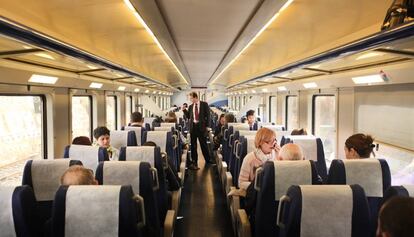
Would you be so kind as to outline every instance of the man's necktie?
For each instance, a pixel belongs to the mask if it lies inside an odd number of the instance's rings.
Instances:
[[[195,120],[198,121],[199,121],[199,115],[197,103],[195,103]]]

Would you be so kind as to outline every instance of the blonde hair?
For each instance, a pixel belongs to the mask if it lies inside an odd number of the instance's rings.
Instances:
[[[96,184],[96,181],[93,175],[93,171],[84,167],[80,165],[74,165],[70,167],[69,167],[62,176],[60,181],[62,185],[91,185]]]
[[[299,145],[292,143],[288,143],[281,147],[278,155],[281,160],[303,160],[304,158],[303,150],[302,149]]]
[[[256,132],[255,141],[255,146],[256,148],[260,148],[260,147],[263,143],[268,142],[274,137],[276,137],[276,133],[274,132],[275,131],[268,128],[264,127],[260,129],[259,129],[257,133]]]

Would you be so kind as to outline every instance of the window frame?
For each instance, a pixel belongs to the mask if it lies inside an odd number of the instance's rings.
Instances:
[[[277,97],[276,95],[270,95],[269,98],[269,115],[268,113],[269,118],[268,121],[270,122],[274,122],[272,120],[272,98],[276,98],[276,103],[275,108],[276,106],[276,112],[277,113]],[[276,121],[277,119],[277,114],[276,115],[275,118]],[[277,122],[275,121],[274,121],[275,124]]]
[[[93,100],[92,95],[72,95],[72,97],[87,97],[89,98],[90,106],[90,117],[91,115],[90,120],[90,139],[93,140],[93,121],[94,119],[93,114],[94,116],[93,111]],[[72,99],[71,101],[71,110],[72,108]],[[73,119],[71,116],[71,121],[73,121]],[[71,125],[72,127],[72,124]],[[73,140],[73,137],[72,138]]]
[[[298,95],[286,95],[285,100],[285,130],[288,130],[288,102],[289,98],[294,97],[298,98]]]

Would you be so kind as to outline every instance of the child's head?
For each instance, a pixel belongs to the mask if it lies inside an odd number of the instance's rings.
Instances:
[[[100,147],[104,147],[106,148],[110,146],[110,133],[109,129],[103,126],[96,128],[93,133],[95,138],[97,142]]]

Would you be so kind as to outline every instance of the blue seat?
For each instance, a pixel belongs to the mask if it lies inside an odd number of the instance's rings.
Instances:
[[[132,131],[136,132],[135,133],[136,138],[136,142],[138,146],[142,145],[142,139],[144,131],[146,131],[147,130],[143,127],[127,126],[123,128],[123,130]]]
[[[314,160],[319,174],[325,183],[327,179],[327,169],[324,151],[323,144],[320,138],[312,136],[296,135],[292,136],[286,136],[284,142],[282,140],[281,144],[282,146],[287,143],[294,143],[299,145],[302,147],[304,154],[306,160]]]
[[[289,188],[286,195],[280,199],[278,211],[278,217],[276,222],[280,228],[280,237],[343,237],[347,236],[356,237],[365,237],[370,236],[369,221],[369,209],[364,191],[360,185],[304,185],[296,186],[296,185]],[[263,235],[264,236],[273,236],[268,234]]]
[[[26,185],[23,186],[11,187],[0,186],[0,214],[1,212],[0,224],[1,236],[31,237],[41,236],[41,226],[36,216],[36,200],[32,188]]]
[[[374,235],[376,230],[378,213],[385,192],[391,185],[391,176],[389,167],[386,161],[381,159],[354,159],[352,160],[333,160],[330,167],[328,180],[328,184],[359,184],[364,190],[368,200],[371,216],[372,235]]]
[[[414,185],[402,185],[400,186],[391,186],[385,191],[383,199],[381,206],[386,202],[393,197],[397,196],[408,197],[414,197]]]
[[[174,143],[173,139],[173,135],[171,131],[145,131],[143,137],[143,143],[150,141],[154,142],[160,147],[161,151],[166,153],[173,163],[175,168],[179,167],[179,161],[177,161],[175,153],[177,147]]]
[[[54,201],[52,221],[52,233],[54,237],[75,236],[89,236],[93,237],[104,236],[146,236],[142,229],[146,222],[144,213],[143,200],[139,195],[135,195],[131,186],[102,185],[74,185],[70,186],[61,186],[57,192]]]
[[[83,166],[94,171],[96,170],[97,165],[101,162],[105,161],[109,161],[109,158],[108,153],[106,149],[101,147],[84,145],[69,145],[65,147],[64,156],[64,158],[69,158],[73,160],[78,160],[82,162]]]
[[[164,160],[163,162],[161,156],[160,147],[140,146],[142,147],[122,147],[120,151],[120,155],[119,160],[122,161],[144,161],[149,162],[151,166],[156,168],[158,176],[159,184],[159,188],[156,192],[156,196],[159,213],[160,221],[164,221],[169,205],[168,200],[167,186],[165,181],[166,179],[164,169],[166,165]]]
[[[110,161],[106,162],[101,162],[98,166],[96,173],[96,178],[100,185],[131,185],[133,192],[140,195],[144,199],[146,223],[146,227],[144,229],[145,236],[161,236],[162,233],[157,202],[155,198],[155,192],[159,189],[158,175],[156,174],[157,170],[151,166],[148,162],[132,161]]]
[[[243,161],[245,156],[249,153],[253,151],[254,151],[255,147],[255,135],[245,135],[239,137],[239,141],[236,145],[235,152],[235,157],[234,172],[233,181],[236,181],[235,186],[239,188],[238,181],[240,172]]]
[[[60,159],[53,160],[30,160],[26,162],[23,173],[22,182],[23,185],[27,185],[31,187],[33,191],[36,198],[36,211],[37,219],[40,225],[44,225],[51,217],[52,208],[54,196],[60,185],[60,181],[61,177],[68,168],[73,165],[83,165],[80,161],[76,160]]]
[[[277,217],[277,212],[280,198],[285,194],[291,185],[303,185],[322,184],[319,179],[314,161],[282,161],[266,162],[261,170],[257,171],[257,180],[256,184],[258,191],[255,216],[255,224],[254,228],[255,232],[255,236],[278,236],[279,232],[279,228],[275,225]]]
[[[114,131],[111,131],[110,136],[111,142],[111,146],[119,150],[121,147],[126,146],[137,146],[137,141],[135,131],[129,130],[118,130]]]

